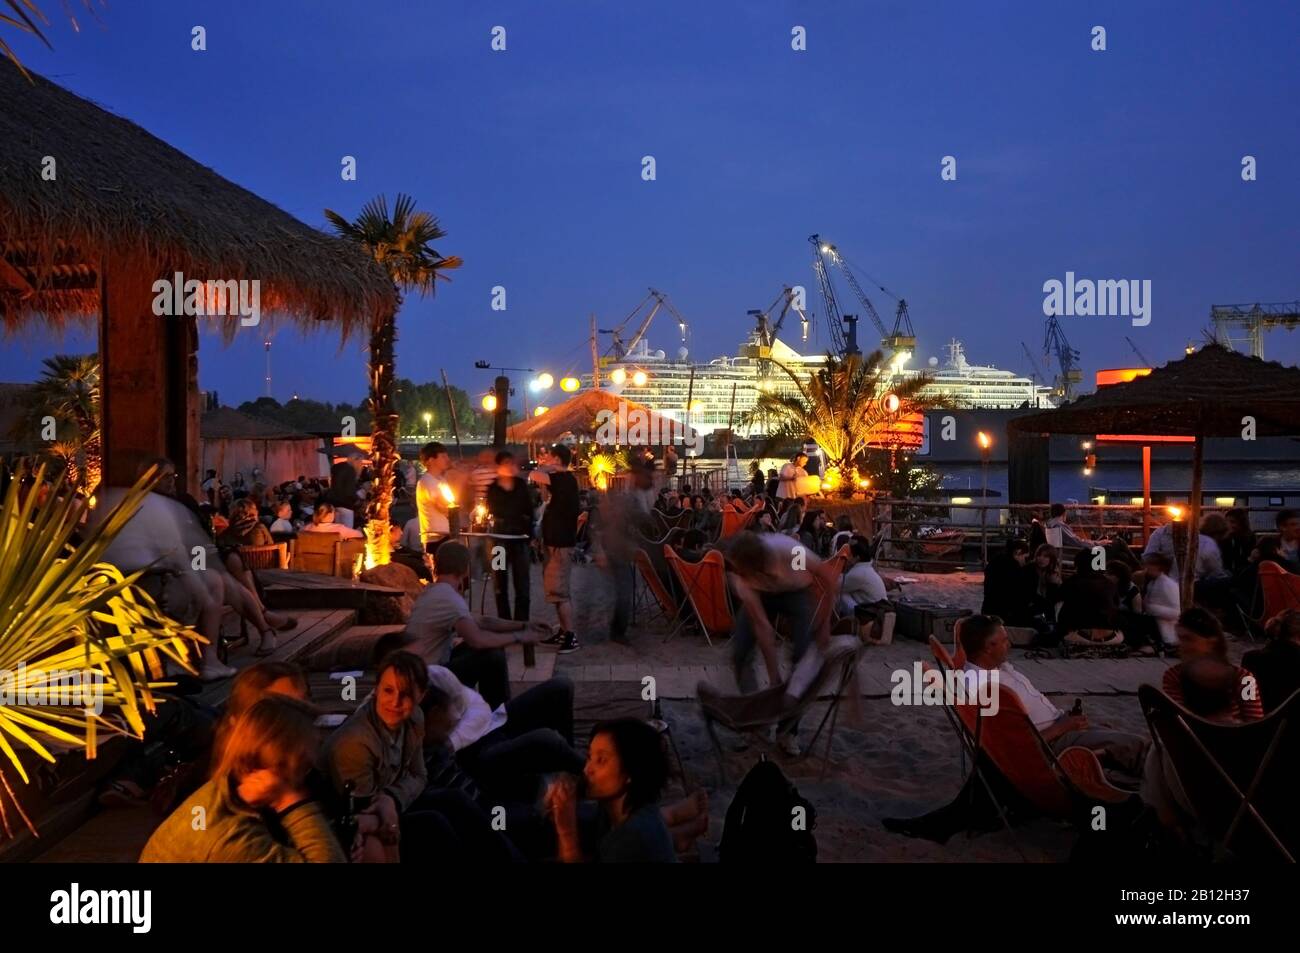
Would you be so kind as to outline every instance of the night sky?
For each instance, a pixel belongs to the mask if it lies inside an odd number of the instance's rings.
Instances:
[[[432,299],[409,299],[399,318],[398,375],[486,389],[491,373],[472,369],[476,359],[561,373],[590,367],[585,338],[590,311],[608,328],[659,287],[692,324],[691,353],[702,359],[733,352],[749,325],[745,310],[768,306],[784,283],[805,285],[820,320],[807,236],[815,231],[836,242],[849,260],[910,301],[922,362],[956,335],[972,361],[1028,372],[1022,340],[1041,358],[1043,283],[1073,270],[1079,277],[1151,280],[1153,322],[1141,328],[1118,316],[1062,319],[1086,371],[1134,363],[1125,335],[1159,364],[1205,328],[1211,304],[1300,299],[1300,65],[1295,54],[1300,6],[1290,2],[840,2],[487,2],[346,3],[341,0],[113,3],[75,34],[56,0],[45,0],[54,51],[4,28],[28,67],[123,116],[316,227],[326,206],[352,217],[372,195],[409,191],[449,232],[436,248],[467,262]],[[284,329],[275,338],[274,396],[357,401],[366,388],[359,343]],[[263,336],[254,329],[227,349],[211,334],[201,345],[201,385],[230,405],[263,394]],[[93,338],[30,330],[2,345],[0,380],[31,380],[46,354],[93,350]],[[1300,359],[1300,336],[1274,331],[1266,355],[1293,363]],[[651,344],[673,351],[681,344],[673,321],[651,328]],[[342,156],[358,158],[358,181],[340,179]],[[207,28],[207,52],[191,51],[191,27]],[[1241,180],[1242,156],[1257,157],[1258,181]],[[807,27],[807,52],[790,49],[793,26]],[[945,155],[957,158],[957,181],[940,180]],[[1106,52],[1091,50],[1093,25],[1106,27]],[[495,285],[507,288],[507,311],[490,309]],[[655,156],[657,180],[642,181],[642,156]],[[493,52],[491,29],[505,26],[507,51]],[[875,306],[889,320],[894,303],[878,293]],[[790,321],[785,340],[798,345],[798,322]]]

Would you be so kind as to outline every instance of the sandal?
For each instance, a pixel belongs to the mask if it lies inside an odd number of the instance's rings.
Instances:
[[[274,629],[269,629],[261,634],[261,640],[258,649],[253,653],[259,657],[266,657],[273,653],[278,647]]]
[[[277,631],[289,631],[295,628],[298,624],[298,618],[291,616],[286,616],[284,621],[278,625],[274,625],[272,628]]]

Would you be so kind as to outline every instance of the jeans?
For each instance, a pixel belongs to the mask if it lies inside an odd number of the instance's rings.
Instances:
[[[1068,731],[1050,742],[1051,749],[1058,754],[1070,746],[1081,746],[1095,751],[1103,765],[1119,771],[1123,776],[1117,780],[1127,781],[1139,780],[1143,777],[1145,761],[1150,742],[1147,738],[1126,732],[1100,728],[1088,728],[1081,731]]]
[[[614,589],[614,609],[609,632],[610,640],[624,643],[627,639],[627,630],[633,615],[635,568],[631,563],[611,560],[610,574]]]
[[[464,769],[482,786],[489,797],[506,800],[531,801],[537,796],[542,775],[562,772],[581,775],[586,761],[573,747],[573,683],[559,676],[531,688],[506,704],[507,723],[458,752],[457,758]]]
[[[504,551],[506,568],[492,569],[498,616],[503,619],[528,620],[530,607],[530,546],[528,541],[498,541],[493,543],[492,551],[499,545]],[[508,586],[508,578],[513,573],[515,607],[513,617],[511,613]]]
[[[453,649],[446,667],[453,672],[461,683],[478,691],[492,710],[510,700],[509,676],[505,652],[501,649],[490,649],[476,650],[463,643]]]
[[[779,615],[789,620],[792,662],[797,663],[811,643],[814,608],[810,589],[785,592],[760,592],[759,596],[768,619],[774,619]],[[732,636],[732,662],[738,686],[744,695],[757,691],[757,681],[751,661],[755,648],[754,623],[748,616],[747,610],[742,608],[738,613]]]

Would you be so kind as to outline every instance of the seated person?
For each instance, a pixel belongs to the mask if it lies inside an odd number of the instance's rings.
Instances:
[[[272,630],[286,631],[296,627],[296,619],[289,615],[268,610],[263,606],[251,571],[247,569],[238,549],[244,546],[269,546],[275,542],[267,528],[260,522],[255,504],[246,498],[236,501],[232,506],[229,526],[216,539],[218,550],[229,573],[248,590],[250,598],[257,603],[266,623]],[[274,632],[264,633],[257,654],[262,655],[270,654],[277,646]]]
[[[1093,545],[1093,541],[1077,534],[1068,524],[1067,506],[1060,503],[1053,503],[1050,507],[1050,517],[1044,526],[1050,542],[1053,535],[1059,533],[1060,538],[1059,547],[1068,549],[1081,548],[1089,549]]]
[[[703,558],[707,550],[707,539],[704,533],[698,529],[691,529],[684,534],[682,544],[678,551],[682,559],[688,562],[697,563]]]
[[[1179,694],[1188,710],[1206,720],[1225,725],[1240,724],[1238,699],[1240,682],[1235,667],[1211,655],[1196,658],[1181,666],[1179,676]],[[1143,802],[1151,808],[1163,827],[1181,841],[1208,845],[1211,837],[1197,825],[1195,812],[1184,790],[1166,750],[1153,744],[1145,762],[1140,794]]]
[[[1094,554],[1089,548],[1074,554],[1075,573],[1062,585],[1060,593],[1061,601],[1057,622],[1057,637],[1069,638],[1083,630],[1114,631],[1116,623],[1117,596],[1114,584],[1105,574],[1093,568]],[[1118,643],[1121,639],[1111,636],[1103,644]]]
[[[270,524],[269,531],[274,541],[281,542],[296,536],[297,529],[292,520],[293,514],[292,505],[285,499],[275,505],[275,520]]]
[[[470,570],[470,552],[462,543],[450,541],[440,546],[437,552],[434,583],[426,587],[417,598],[406,626],[406,633],[415,643],[411,648],[428,663],[450,668],[465,685],[477,689],[493,710],[509,700],[509,683],[504,648],[513,644],[535,644],[551,635],[544,623],[508,620],[472,614],[461,592],[468,581]]]
[[[1014,538],[1007,541],[1004,551],[993,558],[986,567],[981,612],[987,615],[996,615],[1013,625],[1026,626],[1030,617],[1030,588],[1031,581],[1025,571],[1029,558],[1029,545],[1027,541]]]
[[[398,860],[398,852],[404,861],[425,862],[446,858],[508,861],[519,858],[512,844],[492,829],[489,816],[461,790],[429,790],[424,750],[424,718],[418,703],[429,686],[426,663],[410,652],[393,651],[379,663],[377,688],[328,740],[323,761],[337,798],[352,797],[380,819],[374,833],[362,833],[361,859],[372,862]]]
[[[1123,773],[1123,780],[1141,779],[1148,739],[1130,733],[1091,727],[1084,716],[1067,714],[1036,689],[1025,675],[1016,670],[1007,660],[1011,646],[1004,624],[997,617],[978,615],[961,619],[957,625],[957,638],[968,657],[963,670],[974,672],[997,671],[1000,685],[1009,689],[1018,697],[1028,716],[1052,750],[1058,753],[1073,745],[1092,749],[1106,766]]]
[[[393,525],[392,530],[396,538],[392,544],[391,559],[413,570],[420,578],[432,581],[432,575],[425,559],[424,546],[420,532],[419,517],[415,516],[406,521],[403,527]]]
[[[1139,655],[1152,656],[1157,653],[1153,643],[1160,641],[1160,636],[1154,619],[1142,612],[1142,596],[1139,588],[1133,579],[1133,572],[1125,562],[1109,562],[1104,573],[1114,587],[1117,599],[1115,623],[1122,633],[1125,643]]]
[[[311,523],[303,527],[302,532],[325,533],[334,533],[343,539],[357,539],[364,538],[364,532],[348,527],[336,521],[335,505],[321,500],[316,505],[312,514]]]
[[[1222,626],[1214,615],[1202,608],[1196,607],[1183,611],[1175,624],[1180,662],[1164,671],[1161,688],[1173,701],[1182,704],[1181,678],[1184,665],[1195,659],[1210,656],[1229,665],[1227,642]],[[1259,684],[1251,672],[1243,667],[1236,666],[1239,688],[1235,703],[1237,720],[1250,721],[1262,718],[1264,713]]]
[[[261,700],[244,714],[228,738],[214,777],[184,801],[153,833],[140,856],[141,862],[323,863],[347,860],[324,811],[309,795],[306,782],[320,746],[313,708],[295,699],[275,695]],[[198,832],[192,824],[201,813],[206,825]]]
[[[1286,609],[1268,621],[1265,628],[1268,640],[1264,648],[1245,653],[1242,661],[1243,667],[1256,675],[1264,711],[1269,714],[1288,700],[1300,687],[1300,609]]]
[[[1175,624],[1181,613],[1181,596],[1178,582],[1169,575],[1173,565],[1171,557],[1161,553],[1150,553],[1143,556],[1143,566],[1146,579],[1146,588],[1142,603],[1142,610],[1145,615],[1154,618],[1163,646],[1167,651],[1176,649],[1179,641]]]
[[[848,569],[841,578],[839,590],[838,611],[844,615],[852,614],[860,606],[872,606],[887,600],[885,583],[874,567],[870,543],[864,537],[851,537]]]
[[[658,803],[667,782],[668,765],[659,733],[638,719],[621,719],[596,725],[592,735],[584,771],[587,796],[598,803],[597,819],[584,838],[579,826],[577,786],[573,777],[566,774],[551,784],[544,802],[555,826],[560,861],[570,863],[592,860],[605,863],[673,863],[677,860],[671,833]]]
[[[825,527],[824,511],[817,509],[813,509],[806,512],[800,524],[798,532],[798,540],[812,553],[823,557],[827,554],[821,549],[821,540],[823,531]]]

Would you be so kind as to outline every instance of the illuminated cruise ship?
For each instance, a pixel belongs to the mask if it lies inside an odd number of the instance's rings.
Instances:
[[[644,336],[625,357],[602,362],[602,385],[675,420],[682,421],[705,434],[733,425],[739,437],[761,435],[761,423],[745,424],[762,391],[797,393],[794,383],[778,364],[804,379],[824,365],[824,355],[802,355],[777,338],[767,354],[753,333],[734,357],[724,356],[705,363],[691,361],[684,347],[673,360],[662,350],[651,350]],[[1050,388],[1037,385],[1034,380],[995,367],[968,364],[962,344],[954,339],[947,347],[948,359],[941,367],[937,358],[931,358],[928,369],[908,369],[905,359],[896,364],[898,375],[908,378],[924,371],[935,377],[931,387],[949,398],[957,408],[980,408],[1053,407]],[[591,375],[586,376],[583,386],[591,386]]]

